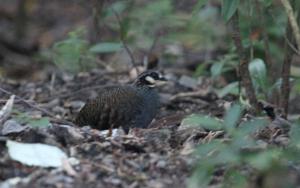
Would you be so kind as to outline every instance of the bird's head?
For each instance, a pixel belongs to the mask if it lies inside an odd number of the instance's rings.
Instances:
[[[160,85],[164,84],[167,80],[162,74],[156,71],[147,71],[145,72],[144,72],[139,75],[134,83],[137,86],[146,86],[148,87],[153,88]]]

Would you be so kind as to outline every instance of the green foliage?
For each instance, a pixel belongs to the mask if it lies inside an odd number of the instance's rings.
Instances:
[[[232,72],[235,72],[239,62],[235,53],[231,52],[221,57],[216,60],[208,62],[204,65],[211,65],[210,70],[210,74],[212,78],[213,79],[217,81],[220,77],[220,76],[224,76],[232,74]],[[221,98],[227,95],[227,94],[231,94],[238,95],[238,82],[234,81],[221,88],[216,88],[215,91],[219,98]],[[203,66],[202,64],[198,66],[199,69],[197,75],[200,75],[200,71],[202,71],[204,64]],[[221,86],[216,86],[219,87]]]
[[[128,2],[124,1],[119,1],[112,3],[108,8],[103,11],[103,15],[101,16],[105,17],[103,18],[111,16],[115,16],[115,13],[120,14],[122,14],[128,7]]]
[[[239,90],[238,87],[239,83],[236,81],[237,82],[233,82],[228,84],[224,87],[220,89],[217,89],[215,90],[219,98],[223,98],[225,96],[229,94],[237,95],[239,94]]]
[[[222,129],[222,124],[219,119],[208,117],[210,116],[199,115],[193,114],[183,120],[182,123],[183,127],[184,125],[195,126],[201,126],[203,128],[211,130],[218,130]]]
[[[99,43],[93,46],[89,49],[90,52],[97,53],[109,53],[118,51],[122,49],[123,47],[124,46],[120,43],[104,42],[103,43]]]
[[[253,59],[249,64],[249,70],[252,81],[253,84],[257,94],[258,94],[259,91],[261,91],[266,94],[268,90],[267,75],[267,71],[266,66],[263,60],[261,59]]]
[[[213,79],[216,79],[223,74],[225,74],[230,71],[235,71],[237,66],[238,66],[239,62],[238,63],[237,55],[234,53],[229,53],[214,61],[209,62],[210,65],[211,63],[211,70],[210,68],[211,75]]]
[[[252,79],[258,98],[268,100],[274,92],[280,88],[280,80],[268,78],[268,76],[264,61],[266,58],[266,39],[265,35],[267,35],[269,49],[268,54],[271,54],[272,65],[279,73],[279,68],[283,62],[284,52],[282,49],[282,39],[285,34],[287,22],[287,16],[282,7],[270,0],[260,0],[255,3],[251,1],[227,0],[222,0],[222,15],[226,22],[229,21],[233,14],[237,11],[239,11],[239,24],[241,32],[243,45],[245,47],[246,53],[251,61],[249,67]],[[213,79],[214,78],[227,73],[221,72],[226,64],[221,62],[215,62],[211,69]],[[269,82],[274,80],[274,83]],[[273,69],[268,71],[274,71]],[[236,91],[236,88],[232,89]],[[224,96],[222,94],[218,96]]]
[[[209,0],[201,0],[194,3],[192,12],[178,9],[176,4],[171,0],[164,0],[142,1],[132,0],[130,1],[118,1],[111,4],[104,10],[102,24],[114,31],[119,33],[126,40],[128,45],[138,49],[147,50],[152,46],[154,41],[158,38],[159,44],[168,45],[180,45],[188,48],[191,50],[197,50],[201,48],[212,48],[219,43],[218,42],[219,36],[223,36],[225,33],[225,27],[218,19],[218,9],[213,6],[204,6]],[[115,11],[119,16],[121,23],[118,22],[114,13]]]
[[[86,70],[95,66],[94,59],[95,61],[95,56],[89,50],[89,45],[88,41],[83,38],[84,34],[84,29],[80,28],[82,29],[79,29],[69,33],[68,38],[62,41],[55,43],[52,50],[53,52],[53,60],[56,65],[61,69],[74,73],[84,70]]]
[[[52,49],[52,55],[54,63],[61,69],[72,73],[76,73],[81,71],[85,71],[95,67],[96,65],[96,54],[101,54],[112,53],[117,52],[123,49],[123,45],[119,42],[103,42],[92,45],[84,38],[85,30],[84,28],[80,28],[73,31],[68,34],[68,38],[59,42],[55,43]]]
[[[239,0],[223,0],[222,9],[222,14],[226,22],[230,20],[230,19],[237,10],[239,5]]]
[[[26,113],[14,110],[14,114],[16,114],[13,116],[19,123],[28,125],[29,126],[32,128],[44,128],[49,126],[50,124],[49,118],[45,117],[37,118],[33,118],[29,115]]]
[[[193,11],[193,14],[195,14],[200,11],[203,6],[208,3],[209,0],[198,0],[197,5],[196,3],[195,7]]]
[[[242,110],[240,105],[235,105],[231,108],[230,108],[226,114],[224,121],[224,124],[227,131],[229,131],[229,133],[233,132],[233,131],[235,128],[237,124],[240,119]]]
[[[268,81],[267,69],[265,64],[262,59],[256,58],[250,62],[248,67],[254,88],[257,96],[262,99],[266,99],[266,97],[270,96],[274,90],[278,90],[281,85],[281,79],[278,79],[272,86]],[[235,70],[239,63],[235,54],[230,53],[225,55],[217,60],[208,63],[212,64],[210,69],[211,77],[215,80],[219,79],[220,75],[226,77],[227,74]],[[238,95],[238,83],[239,82],[235,81],[228,84],[224,88],[215,89],[217,95],[221,98],[227,95],[227,94],[231,94]]]
[[[254,133],[259,129],[266,126],[268,122],[262,119],[256,118],[252,120],[239,122],[240,120],[242,109],[239,105],[235,105],[227,111],[222,126],[230,140],[225,142],[223,140],[215,139],[208,143],[204,143],[198,146],[198,147],[194,154],[199,158],[199,162],[193,174],[190,179],[189,184],[189,188],[198,187],[208,187],[214,172],[221,167],[225,167],[224,180],[222,183],[222,187],[249,187],[251,184],[251,175],[249,170],[241,173],[241,169],[246,167],[255,171],[255,174],[264,174],[281,172],[284,168],[286,169],[288,164],[299,164],[300,132],[300,126],[292,126],[290,137],[291,140],[289,146],[285,148],[274,147],[270,146],[264,149],[255,150],[247,149],[248,148],[257,148],[257,143],[253,136]],[[202,119],[199,119],[198,125],[203,124]],[[195,119],[194,124],[197,124],[197,120]]]
[[[249,71],[252,79],[252,83],[253,82],[260,87],[265,88],[267,84],[267,71],[266,66],[263,60],[261,59],[253,59],[249,64]]]
[[[277,79],[273,85],[270,84],[268,80],[267,69],[264,61],[261,59],[256,58],[251,61],[248,66],[250,74],[255,91],[258,98],[267,99],[276,89],[277,91],[280,89],[282,81],[281,82],[281,78]]]

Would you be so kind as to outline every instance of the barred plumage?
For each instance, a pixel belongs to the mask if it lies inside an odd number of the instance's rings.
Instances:
[[[146,128],[155,116],[159,105],[159,99],[158,94],[153,85],[153,81],[165,80],[164,78],[160,76],[157,72],[151,71],[148,72],[142,73],[132,85],[114,86],[109,86],[102,89],[97,98],[86,103],[79,113],[75,121],[75,123],[81,126],[88,125],[94,128],[101,130],[122,126],[126,133],[132,127]]]

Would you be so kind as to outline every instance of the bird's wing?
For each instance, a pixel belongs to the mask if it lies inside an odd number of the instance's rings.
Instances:
[[[139,95],[133,87],[129,86],[112,86],[110,87],[104,88],[99,92],[99,96],[95,99],[87,102],[80,112],[76,121],[79,125],[88,124],[96,128],[101,129],[107,129],[113,126],[130,126],[129,124],[133,121],[135,116],[139,114],[142,108],[143,102],[143,97]]]

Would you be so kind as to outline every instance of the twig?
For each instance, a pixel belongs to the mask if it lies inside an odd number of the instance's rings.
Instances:
[[[296,44],[297,44],[298,50],[299,52],[300,44],[300,30],[297,22],[296,17],[293,11],[293,9],[289,1],[290,0],[281,0],[281,2],[283,5],[287,14],[291,28],[292,31],[294,35]]]
[[[154,39],[152,44],[147,54],[148,58],[149,56],[153,51],[158,41],[159,41],[160,35],[157,35]]]
[[[293,44],[289,39],[286,32],[285,31],[284,37],[285,41],[287,44],[294,52],[295,53],[299,55],[300,55],[300,51],[298,51],[296,46],[294,45]],[[269,11],[269,13],[271,16],[273,20],[274,21],[275,21],[278,26],[280,25],[278,21],[275,17],[271,11]]]
[[[4,105],[0,111],[0,126],[5,120],[6,122],[6,120],[10,115],[13,107],[15,95],[11,95],[9,101],[8,99],[5,105]]]
[[[44,100],[42,101],[46,101],[53,100],[55,98],[67,98],[72,96],[76,96],[75,95],[85,91],[88,91],[96,89],[100,89],[104,87],[104,85],[97,85],[95,86],[87,87],[71,92],[58,94],[53,96],[49,98],[46,99],[48,100]]]
[[[50,88],[49,86],[50,94],[54,93],[53,92],[53,91],[55,83],[56,77],[56,73],[52,73],[51,75]]]
[[[127,44],[124,38],[124,37],[120,31],[120,39],[123,45],[131,60],[131,62],[132,66],[136,69],[137,73],[138,71],[136,67],[136,64],[134,56]],[[118,13],[112,8],[112,11],[116,18],[118,22],[120,29],[121,31],[122,26],[122,22],[120,17]]]
[[[239,66],[239,70],[241,77],[242,83],[245,88],[246,94],[248,96],[250,103],[255,109],[256,113],[257,111],[258,113],[259,109],[255,92],[250,75],[248,68],[249,61],[248,60],[246,56],[244,48],[242,44],[240,31],[239,24],[239,15],[237,10],[232,17],[231,19],[232,29],[233,29],[232,34],[232,38],[234,42],[239,58],[240,63]]]
[[[148,69],[150,67],[151,67],[149,63],[149,57],[151,57],[151,55],[159,39],[160,35],[156,35],[151,46],[148,51],[144,57],[143,61],[143,65]]]
[[[195,97],[204,96],[208,93],[206,92],[205,92],[202,90],[196,90],[198,91],[186,92],[180,93],[173,95],[170,99],[170,101],[173,101],[179,98],[190,97]]]
[[[17,99],[24,103],[30,107],[39,111],[40,111],[46,115],[52,118],[55,122],[68,124],[73,126],[74,124],[71,122],[64,120],[56,118],[57,117],[53,114],[42,108],[38,107],[38,106],[27,101],[21,97],[20,98],[17,94],[16,96],[15,94],[0,87],[0,91],[6,94],[10,95],[14,95],[16,99]]]

